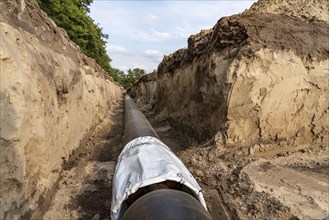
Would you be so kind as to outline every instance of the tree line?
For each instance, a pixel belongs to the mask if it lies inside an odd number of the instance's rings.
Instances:
[[[145,70],[139,68],[129,69],[128,68],[127,74],[123,74],[125,73],[121,70],[114,68],[113,68],[115,75],[115,80],[119,82],[120,85],[127,89],[128,88],[136,81],[142,76],[146,74],[145,71]]]
[[[58,26],[66,30],[67,33],[71,40],[78,44],[82,51],[88,56],[94,59],[111,77],[125,88],[129,88],[133,82],[134,82],[141,76],[145,74],[144,70],[137,68],[128,70],[128,74],[124,74],[124,72],[118,69],[112,68],[110,64],[111,59],[106,52],[106,40],[108,39],[108,35],[103,33],[102,29],[99,25],[94,23],[93,19],[89,16],[90,10],[90,6],[94,0],[37,0],[40,7],[43,10],[51,17]]]

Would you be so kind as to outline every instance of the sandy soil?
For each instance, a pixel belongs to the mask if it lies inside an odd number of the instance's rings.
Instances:
[[[194,139],[183,134],[172,128],[166,119],[166,115],[157,115],[151,111],[143,111],[162,140],[168,145],[185,164],[197,180],[203,190],[209,211],[214,219],[325,219],[329,217],[329,147],[324,145],[312,146],[285,146],[257,144],[249,148],[242,146],[225,146],[220,135],[200,144]]]
[[[62,174],[62,178],[59,184],[58,190],[49,209],[44,215],[44,219],[91,219],[95,220],[100,219],[110,219],[110,212],[112,193],[112,180],[115,168],[116,160],[122,148],[123,133],[124,107],[123,99],[120,99],[113,111],[109,111],[107,116],[96,128],[94,132],[75,153],[68,162]]]
[[[221,137],[216,137],[200,144],[194,139],[179,132],[171,127],[165,116],[155,114],[151,111],[143,111],[163,142],[167,144],[185,164],[197,180],[203,190],[209,211],[215,220],[221,219],[323,219],[329,216],[329,160],[328,147],[324,146],[312,147],[302,146],[291,149],[281,146],[280,152],[274,151],[279,147],[258,145],[248,149],[238,146],[224,147]],[[44,219],[110,219],[110,211],[112,191],[111,186],[117,157],[122,148],[123,126],[124,115],[123,100],[119,101],[115,110],[99,125],[89,139],[75,154],[64,171],[55,197],[51,206],[44,216]]]

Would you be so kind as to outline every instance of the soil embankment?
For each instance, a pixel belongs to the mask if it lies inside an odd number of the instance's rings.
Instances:
[[[143,77],[130,91],[160,137],[186,165],[201,186],[210,212],[214,219],[322,219],[329,216],[329,181],[328,114],[329,48],[328,3],[323,0],[314,0],[311,7],[307,1],[291,0],[287,1],[271,0],[261,0],[244,13],[220,19],[212,30],[204,30],[188,39],[189,46],[165,57],[159,66],[157,72]],[[110,219],[112,180],[116,159],[122,147],[123,125],[124,116],[122,90],[94,61],[83,55],[78,47],[69,40],[65,32],[59,28],[42,12],[34,1],[16,0],[5,0],[0,3],[1,122],[0,157],[0,219],[40,218],[47,219]]]
[[[221,138],[217,136],[201,144],[197,140],[190,137],[170,126],[169,121],[162,116],[153,111],[143,109],[145,114],[161,139],[183,162],[187,166],[202,188],[210,213],[214,219],[289,219],[295,217],[302,219],[313,218],[323,218],[328,212],[326,205],[328,201],[327,180],[329,174],[327,171],[329,163],[328,156],[328,149],[322,146],[306,149],[296,150],[281,146],[278,152],[268,151],[260,144],[259,151],[246,149],[238,145],[228,148],[224,146]],[[117,157],[122,148],[123,119],[124,115],[123,104],[119,102],[113,114],[108,116],[97,128],[85,145],[77,152],[78,158],[71,161],[70,166],[64,170],[63,178],[60,182],[58,190],[50,208],[45,214],[44,219],[110,219],[111,194],[112,180]]]
[[[328,2],[319,0],[315,0],[308,11],[308,1],[271,1],[263,0],[253,5],[251,9],[241,14],[223,18],[210,30],[204,30],[188,39],[188,48],[179,50],[165,57],[158,67],[156,72],[144,77],[135,84],[130,93],[146,113],[152,112],[151,121],[153,116],[164,124],[196,139],[177,153],[201,184],[211,211],[214,217],[224,213],[227,219],[287,219],[291,218],[306,219],[321,219],[329,216],[328,202],[329,186],[327,169],[329,165],[328,148],[329,129],[328,120],[329,44],[328,46],[329,26],[327,18]]]
[[[1,97],[0,180],[0,219],[14,219],[27,218],[40,219],[49,206],[63,174],[63,167],[67,166],[67,161],[88,138],[93,132],[97,124],[105,118],[112,110],[117,100],[121,95],[123,91],[94,61],[83,54],[77,45],[70,41],[65,31],[59,28],[55,24],[38,6],[36,1],[14,0],[5,0],[0,2],[0,54],[1,82],[0,91]]]
[[[202,188],[209,211],[214,219],[295,219],[322,219],[329,215],[328,204],[328,184],[329,151],[327,146],[310,146],[309,148],[295,149],[288,146],[277,145],[275,151],[266,149],[264,145],[256,145],[250,149],[238,144],[227,148],[220,134],[202,143],[171,127],[169,121],[154,111],[144,108],[144,113],[160,137],[185,164]]]
[[[110,219],[110,212],[112,196],[112,180],[114,173],[117,158],[122,149],[124,117],[124,100],[122,97],[114,106],[113,111],[108,113],[104,119],[96,128],[84,145],[81,145],[79,149],[75,153],[75,157],[71,157],[63,172],[63,177],[59,183],[59,188],[48,211],[44,215],[43,219],[51,220],[64,219]]]
[[[297,17],[291,17],[284,15],[246,13],[220,19],[211,31],[202,31],[198,34],[190,36],[188,48],[180,50],[164,58],[160,64],[157,72],[146,76],[142,79],[132,88],[131,93],[141,105],[148,105],[160,112],[166,112],[170,121],[178,128],[196,136],[200,141],[210,138],[220,131],[226,136],[228,143],[239,143],[251,145],[255,142],[260,141],[265,143],[273,141],[284,141],[289,144],[296,143],[324,143],[325,139],[329,129],[324,119],[328,116],[327,106],[328,94],[328,47],[327,40],[329,24],[325,22],[314,20],[305,21]]]

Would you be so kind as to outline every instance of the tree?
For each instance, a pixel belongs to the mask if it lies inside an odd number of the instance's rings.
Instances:
[[[146,74],[145,70],[138,68],[130,69],[126,72],[128,72],[128,74],[123,74],[125,73],[121,70],[114,68],[113,69],[113,70],[117,78],[117,81],[126,89],[128,88],[142,76]]]
[[[110,64],[111,59],[106,52],[106,39],[108,39],[108,35],[103,33],[101,28],[96,24],[88,14],[90,11],[89,7],[93,0],[38,0],[39,5],[55,22],[58,26],[64,28],[68,34],[71,40],[78,44],[84,53],[88,56],[95,59],[98,64],[114,78],[115,76]]]
[[[111,58],[106,54],[106,39],[108,39],[108,35],[102,32],[102,28],[95,24],[91,17],[87,14],[90,12],[89,6],[93,3],[93,0],[37,0],[39,5],[54,21],[58,26],[64,28],[68,34],[71,40],[78,44],[84,53],[88,56],[95,59],[98,64],[106,71],[107,71],[112,78],[125,88],[128,88],[146,72],[142,69],[138,68],[128,70],[128,74],[124,74],[124,72],[118,69],[112,68],[110,65]]]

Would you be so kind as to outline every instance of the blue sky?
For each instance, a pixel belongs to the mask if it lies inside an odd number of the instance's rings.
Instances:
[[[142,1],[112,0],[94,0],[90,10],[91,17],[103,28],[103,32],[109,35],[107,46],[107,51],[112,60],[111,66],[125,71],[130,68],[141,68],[149,72],[157,68],[164,55],[172,53],[181,48],[187,48],[187,40],[190,35],[198,33],[203,29],[207,29],[212,28],[221,17],[239,13],[250,7],[255,0],[227,1],[173,1],[156,1],[146,0]]]

